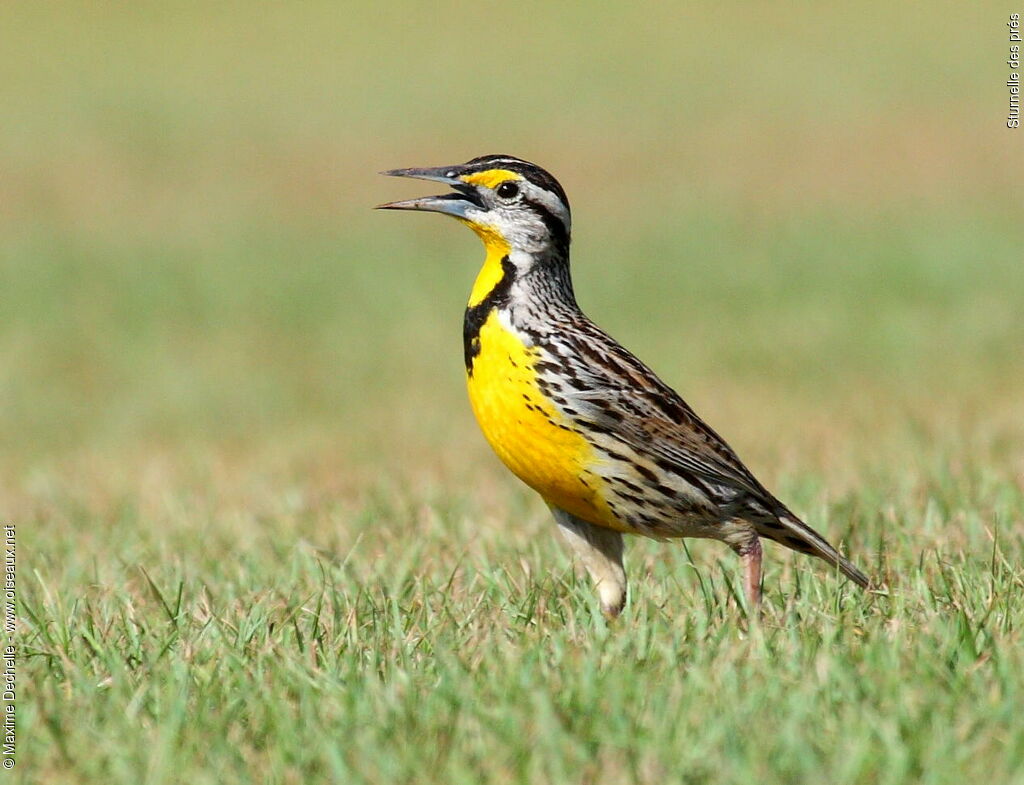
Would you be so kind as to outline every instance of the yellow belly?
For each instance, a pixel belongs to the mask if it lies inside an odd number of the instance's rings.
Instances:
[[[470,402],[477,420],[486,438],[498,456],[510,470],[551,504],[592,523],[621,530],[626,530],[610,511],[601,494],[603,480],[591,471],[595,459],[594,450],[583,436],[562,426],[568,426],[563,417],[538,389],[534,370],[535,350],[525,347],[516,335],[503,328],[496,311],[492,311],[479,332],[479,353],[473,358],[472,372],[467,379]]]

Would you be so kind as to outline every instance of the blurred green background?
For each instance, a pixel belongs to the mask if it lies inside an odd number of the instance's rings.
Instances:
[[[423,454],[486,455],[464,405],[459,354],[460,310],[480,256],[475,237],[442,219],[373,213],[372,204],[422,191],[375,175],[380,168],[458,162],[483,153],[508,152],[539,162],[560,177],[574,203],[576,285],[584,308],[670,380],[735,443],[766,458],[817,449],[888,462],[878,438],[933,428],[937,437],[987,425],[1020,433],[1024,334],[1020,207],[1021,139],[1005,128],[1004,20],[998,7],[931,7],[926,15],[881,4],[683,6],[399,3],[377,8],[344,4],[63,3],[6,5],[0,39],[2,126],[0,130],[0,388],[4,477],[20,497],[34,468],[179,455],[183,445],[240,457],[271,451],[286,461],[319,451],[336,471],[421,471]]]
[[[0,485],[3,518],[19,525],[28,701],[20,710],[24,754],[48,781],[158,782],[317,781],[326,771],[361,772],[365,782],[414,781],[423,751],[453,726],[445,696],[478,728],[454,742],[448,782],[515,781],[536,751],[547,774],[595,759],[569,723],[536,726],[543,701],[565,699],[589,733],[639,757],[637,781],[662,781],[678,762],[679,730],[700,765],[765,783],[782,760],[800,783],[834,762],[837,782],[956,782],[958,767],[1011,783],[1024,758],[1002,742],[1019,702],[1019,625],[992,605],[1020,585],[1009,567],[989,585],[999,543],[1020,564],[1024,480],[1024,227],[1021,220],[1024,135],[1006,128],[1007,10],[999,4],[798,4],[442,3],[6,2],[0,10]],[[727,438],[765,483],[895,589],[893,605],[858,603],[839,621],[826,618],[843,590],[816,566],[771,552],[767,588],[772,624],[783,630],[797,606],[806,635],[778,632],[779,658],[745,660],[721,584],[736,565],[713,544],[684,549],[632,542],[633,594],[623,636],[603,638],[584,583],[565,587],[546,509],[501,468],[476,430],[463,391],[461,312],[483,251],[470,232],[436,216],[373,212],[373,204],[427,192],[428,186],[377,176],[385,168],[450,164],[488,153],[518,154],[553,171],[573,201],[576,294],[590,315],[653,367]],[[753,722],[721,710],[711,735],[697,695],[746,705],[769,734],[742,745]],[[310,597],[331,587],[336,619],[324,638],[319,605],[306,639]],[[395,587],[413,610],[373,604]],[[996,691],[985,645],[1005,657]],[[650,682],[666,685],[664,704],[644,704]],[[303,642],[314,638],[339,659],[327,664]],[[803,738],[830,716],[824,745]],[[362,734],[343,762],[335,741]],[[927,661],[934,677],[906,699]],[[916,777],[933,762],[949,779]],[[827,696],[854,695],[840,711]]]

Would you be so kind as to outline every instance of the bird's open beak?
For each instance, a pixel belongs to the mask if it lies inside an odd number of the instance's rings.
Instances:
[[[458,176],[459,168],[450,166],[431,168],[412,168],[391,170],[380,173],[388,176],[407,177],[439,182],[452,186],[456,192],[447,194],[404,200],[378,205],[375,209],[417,210],[438,212],[464,218],[470,209],[483,209],[484,205],[475,187],[464,182]]]

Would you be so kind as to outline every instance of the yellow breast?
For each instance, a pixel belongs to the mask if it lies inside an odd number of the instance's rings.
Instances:
[[[498,456],[513,473],[542,496],[549,503],[592,523],[618,529],[624,529],[610,511],[601,494],[602,480],[591,471],[595,458],[594,450],[585,437],[570,428],[564,418],[537,387],[534,366],[537,351],[526,346],[518,336],[503,325],[496,310],[492,310],[479,331],[479,353],[473,357],[467,378],[470,402],[477,420],[486,438]]]

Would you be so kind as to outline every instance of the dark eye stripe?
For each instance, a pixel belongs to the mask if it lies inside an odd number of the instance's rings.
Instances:
[[[516,172],[535,185],[556,195],[569,212],[570,206],[566,193],[558,181],[544,169],[534,164],[512,156],[504,155],[489,155],[476,158],[468,162],[462,168],[465,173],[484,171],[494,168],[501,168]]]
[[[570,239],[568,230],[562,220],[541,203],[524,198],[523,203],[531,209],[541,220],[548,230],[554,244],[561,250],[567,252]]]

